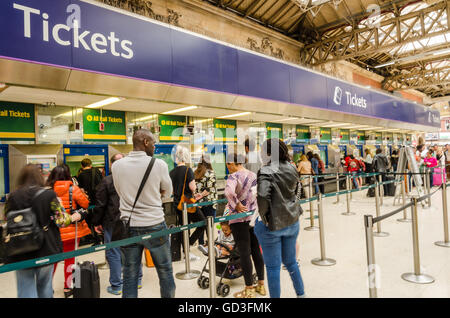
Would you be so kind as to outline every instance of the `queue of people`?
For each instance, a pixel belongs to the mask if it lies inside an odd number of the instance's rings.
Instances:
[[[208,155],[203,156],[195,171],[190,168],[190,153],[185,147],[178,147],[175,154],[176,168],[169,172],[167,164],[163,160],[153,159],[156,141],[150,131],[142,129],[135,132],[133,138],[133,150],[128,155],[116,154],[111,159],[111,175],[104,177],[92,168],[92,163],[85,161],[78,178],[73,181],[68,165],[55,166],[45,184],[38,166],[30,165],[23,168],[19,181],[19,188],[10,195],[6,204],[6,213],[31,206],[41,226],[47,227],[44,242],[38,251],[9,258],[8,263],[65,252],[73,251],[82,238],[95,232],[103,234],[105,243],[112,242],[121,224],[129,223],[128,236],[144,235],[167,229],[162,201],[172,196],[174,211],[180,225],[182,213],[179,203],[191,199],[201,202],[217,200],[216,177]],[[302,212],[297,200],[297,192],[299,188],[299,173],[317,171],[318,176],[321,172],[320,158],[313,158],[314,168],[310,165],[298,170],[289,155],[286,145],[279,139],[270,139],[263,144],[261,154],[256,153],[251,141],[246,142],[246,156],[230,154],[225,162],[229,172],[224,195],[228,200],[224,215],[229,215],[249,211],[256,211],[253,216],[229,221],[227,236],[233,238],[234,248],[238,251],[246,288],[234,294],[235,298],[250,298],[267,295],[265,284],[265,268],[267,272],[268,290],[271,297],[280,297],[280,270],[282,262],[290,274],[297,297],[305,297],[304,287],[297,260],[298,248],[299,218]],[[136,298],[142,285],[142,256],[144,248],[149,250],[159,278],[161,298],[174,298],[176,287],[173,273],[170,237],[165,236],[118,248],[109,249],[105,254],[110,270],[108,293],[128,298]],[[53,297],[53,278],[57,263],[17,272],[18,297]],[[73,258],[64,260],[64,297],[70,297],[73,293]],[[216,216],[217,205],[211,205],[188,213],[190,222],[202,221],[208,216]],[[205,227],[199,227],[189,237],[189,245],[205,246]],[[253,281],[253,267],[256,271],[257,282]]]

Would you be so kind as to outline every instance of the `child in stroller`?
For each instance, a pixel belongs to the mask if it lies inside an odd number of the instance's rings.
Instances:
[[[240,265],[240,261],[238,251],[234,248],[235,242],[228,222],[220,222],[221,230],[215,243],[214,254],[215,252],[215,259],[216,275],[220,277],[219,283],[217,286],[217,294],[226,297],[230,291],[230,285],[221,282],[224,279],[230,279],[230,280],[238,278],[242,276],[242,269]],[[209,256],[197,281],[200,288],[205,289],[209,288],[209,277],[203,276],[203,273],[209,273],[209,267],[207,270],[207,266],[209,261]],[[208,256],[208,248],[201,245],[197,248],[206,256]],[[255,281],[256,277],[254,277]]]

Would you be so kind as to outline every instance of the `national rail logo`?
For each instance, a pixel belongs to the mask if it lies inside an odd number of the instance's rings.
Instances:
[[[348,91],[344,91],[338,86],[336,86],[334,90],[334,96],[333,100],[336,105],[342,105],[342,98],[345,97],[344,100],[345,100],[347,105],[364,108],[364,109],[367,108],[367,100],[363,97],[358,97],[358,95]],[[345,92],[345,96],[343,96],[344,94]]]
[[[69,15],[67,24],[57,24],[51,25],[51,20],[49,14],[44,12],[41,15],[41,10],[15,3],[13,3],[13,8],[23,12],[23,30],[25,38],[30,38],[40,33],[42,34],[42,42],[48,42],[53,41],[62,46],[71,46],[75,48],[82,48],[87,51],[95,51],[96,53],[103,54],[109,53],[116,57],[120,57],[126,59],[132,59],[134,55],[132,48],[133,43],[128,40],[122,40],[117,37],[115,32],[111,31],[108,35],[97,33],[87,30],[82,30],[79,19],[75,18],[71,20],[72,13]],[[42,30],[33,30],[31,26],[32,19],[41,19],[42,23]],[[77,12],[77,16],[81,16],[81,12]],[[70,12],[68,7],[68,12]]]

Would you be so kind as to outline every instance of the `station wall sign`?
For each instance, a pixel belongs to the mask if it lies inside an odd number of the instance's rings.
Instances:
[[[1,0],[0,6],[0,58],[9,59],[97,73],[181,86],[235,95],[239,95],[357,115],[411,123],[432,127],[440,127],[440,113],[415,103],[393,96],[336,79],[286,62],[280,61],[210,39],[157,21],[135,16],[126,11],[111,7],[94,0]]]
[[[160,128],[160,137],[159,135],[160,142],[172,142],[189,141],[189,136],[184,136],[184,130],[187,124],[186,116],[164,115],[158,115],[158,121]]]
[[[309,126],[297,125],[296,126],[296,142],[299,143],[308,143],[309,140],[311,136]]]
[[[378,144],[382,144],[382,133],[380,132],[375,132],[375,139],[376,137],[375,143]]]
[[[231,143],[236,143],[237,141],[237,132],[236,128],[237,128],[236,120],[216,119],[213,120],[214,130],[214,141],[216,142]]]
[[[99,109],[83,109],[83,139],[86,141],[126,141],[126,127],[125,112],[121,111],[105,110],[100,111]]]
[[[276,123],[266,123],[267,137],[267,139],[274,138],[283,139],[283,129],[282,124]]]
[[[320,141],[321,143],[325,143],[327,144],[331,143],[332,138],[331,133],[331,128],[320,128]]]
[[[344,143],[349,143],[350,139],[350,131],[345,129],[341,129],[340,132],[340,137],[341,135],[340,142],[346,144]]]
[[[0,140],[16,140],[35,141],[35,105],[33,104],[18,103],[12,102],[4,102],[0,101]]]

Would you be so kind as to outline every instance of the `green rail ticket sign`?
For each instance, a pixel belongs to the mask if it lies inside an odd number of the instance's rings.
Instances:
[[[363,131],[357,131],[357,144],[364,144],[366,139],[365,136],[365,132]]]
[[[324,143],[328,144],[332,142],[331,128],[320,128],[320,143]]]
[[[296,142],[299,143],[308,143],[309,140],[311,135],[309,126],[297,125],[296,126]]]
[[[282,140],[283,138],[282,124],[276,123],[272,123],[268,122],[266,123],[267,137],[268,139],[273,138],[277,138]]]
[[[237,141],[237,133],[236,126],[237,128],[236,120],[216,119],[213,120],[214,130],[214,141],[216,142],[229,143],[236,143]]]
[[[184,128],[187,124],[186,116],[163,115],[159,115],[158,120],[160,128],[160,142],[172,142],[189,141],[189,136],[184,136],[183,132]]]
[[[0,140],[26,140],[28,141],[35,140],[35,105],[31,104],[10,102],[4,102],[0,101]]]
[[[119,141],[126,142],[126,129],[125,112],[121,111],[90,109],[83,109],[83,139],[86,141]]]
[[[377,144],[382,144],[382,133],[380,132],[375,132],[376,141],[374,142]]]
[[[341,129],[340,132],[340,138],[341,143],[346,144],[348,144],[350,140],[350,131],[345,129]]]

